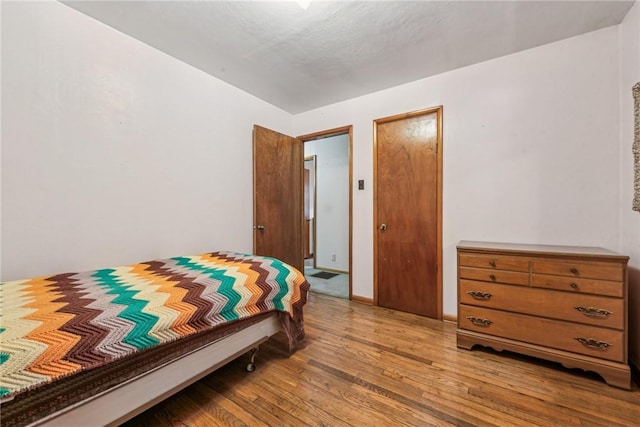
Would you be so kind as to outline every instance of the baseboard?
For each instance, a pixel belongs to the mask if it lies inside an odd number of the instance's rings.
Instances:
[[[457,323],[457,316],[455,315],[447,314],[443,314],[443,321],[454,322],[452,323]]]
[[[357,302],[373,305],[373,300],[374,299],[365,297],[354,295],[352,295],[351,298],[352,301]]]

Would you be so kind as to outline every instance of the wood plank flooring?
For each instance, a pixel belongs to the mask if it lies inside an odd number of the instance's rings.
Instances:
[[[285,335],[278,334],[260,348],[255,373],[246,373],[247,356],[242,357],[129,421],[126,426],[413,426],[640,426],[640,389],[635,384],[630,392],[609,387],[597,375],[564,368],[557,364],[517,355],[476,348],[472,352],[456,348],[455,325],[410,314],[312,293],[305,311],[306,340],[293,356],[286,353]]]

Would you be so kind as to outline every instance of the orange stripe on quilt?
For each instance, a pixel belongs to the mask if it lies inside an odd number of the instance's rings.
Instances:
[[[150,281],[155,285],[159,285],[156,291],[165,293],[169,296],[163,305],[177,313],[170,328],[172,330],[181,336],[188,336],[198,331],[188,324],[189,321],[197,310],[197,307],[184,301],[184,299],[187,294],[187,290],[176,286],[181,280],[173,280],[169,277],[156,274],[154,271],[150,271],[147,264],[136,264],[132,272]]]
[[[233,270],[245,276],[234,276],[238,279],[234,284],[233,289],[240,294],[246,294],[246,291],[249,291],[248,300],[243,308],[252,314],[257,314],[262,311],[257,307],[257,303],[262,295],[263,291],[256,283],[259,276],[258,272],[252,269],[250,264],[237,262],[237,260],[225,258],[209,253],[200,255],[200,259],[206,263],[215,267],[216,265],[226,270],[227,274]]]
[[[56,311],[68,304],[54,301],[63,296],[62,293],[45,292],[46,288],[55,282],[43,278],[33,279],[34,288],[41,292],[33,292],[34,301],[25,306],[37,310],[33,313],[25,316],[25,318],[43,323],[24,337],[29,340],[39,342],[47,346],[46,350],[31,363],[27,369],[33,372],[54,377],[58,377],[76,371],[81,365],[63,360],[64,356],[80,341],[80,336],[57,330],[63,325],[73,318],[73,314],[61,313]],[[41,285],[37,286],[39,281]]]

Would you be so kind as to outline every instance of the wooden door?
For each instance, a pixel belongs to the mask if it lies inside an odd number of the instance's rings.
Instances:
[[[302,210],[303,186],[303,145],[300,140],[259,126],[254,125],[253,138],[253,147],[254,213],[254,253],[277,258],[303,271],[303,214]]]
[[[376,120],[374,133],[376,162],[374,195],[375,237],[375,276],[374,297],[378,305],[436,318],[442,318],[441,273],[438,267],[441,262],[441,148],[441,106],[434,109]]]

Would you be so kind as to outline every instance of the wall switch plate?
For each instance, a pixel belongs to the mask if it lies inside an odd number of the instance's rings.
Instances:
[[[358,180],[358,189],[360,190],[364,190],[364,180]]]

